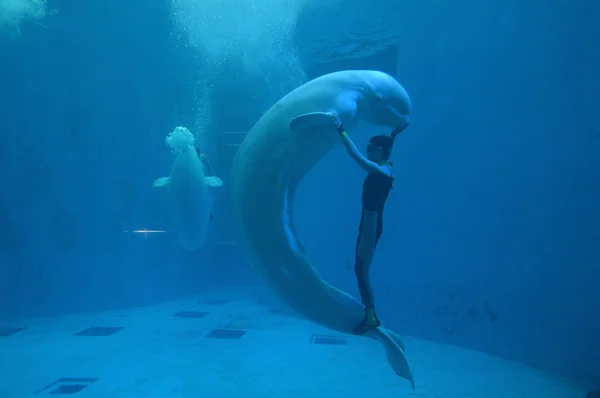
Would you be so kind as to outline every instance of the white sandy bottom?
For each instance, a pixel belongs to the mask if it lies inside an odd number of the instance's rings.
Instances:
[[[259,304],[257,293],[251,290],[220,290],[154,306],[55,318],[0,323],[0,327],[28,327],[8,337],[0,337],[0,398],[18,398],[46,394],[62,385],[82,384],[87,386],[70,396],[97,398],[159,397],[230,398],[315,397],[374,398],[378,397],[495,398],[581,398],[586,395],[584,389],[567,381],[531,368],[482,353],[408,337],[404,338],[408,358],[415,374],[416,390],[411,390],[409,383],[395,375],[387,363],[383,349],[376,341],[361,337],[337,334],[294,316],[289,316]],[[125,327],[111,336],[74,336],[78,331],[96,326]],[[246,334],[239,339],[217,339],[205,337],[212,329],[245,329]],[[329,345],[311,344],[312,334],[338,336],[347,340],[347,345]],[[172,317],[179,311],[197,311],[210,313],[202,318]],[[43,390],[59,378],[90,378],[96,381],[66,381]],[[199,304],[204,299],[226,299],[222,304]]]

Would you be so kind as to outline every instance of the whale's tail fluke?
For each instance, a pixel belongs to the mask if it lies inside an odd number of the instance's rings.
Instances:
[[[403,347],[404,346],[395,333],[382,327],[368,331],[369,337],[376,339],[382,344],[385,350],[388,361],[394,372],[399,376],[405,379],[411,383],[413,391],[415,387],[413,374],[404,352]]]

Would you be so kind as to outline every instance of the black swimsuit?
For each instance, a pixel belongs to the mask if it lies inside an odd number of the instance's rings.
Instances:
[[[383,230],[383,210],[388,196],[393,184],[394,178],[376,171],[368,174],[363,183],[362,200],[362,208],[361,217],[355,252],[355,271],[363,304],[367,306],[373,306],[373,294],[368,279],[368,273],[370,264],[363,264],[358,254],[364,220],[364,211],[373,211],[377,212],[377,222],[375,244],[376,247]]]

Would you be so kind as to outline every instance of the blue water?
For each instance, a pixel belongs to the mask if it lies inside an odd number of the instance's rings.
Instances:
[[[410,93],[414,106],[411,126],[396,145],[392,159],[399,175],[385,213],[385,229],[372,270],[379,315],[400,332],[496,354],[594,386],[600,383],[600,209],[600,129],[597,123],[600,59],[597,47],[599,4],[591,0],[507,1],[446,0],[414,2],[335,0],[301,8],[301,0],[270,7],[267,0],[254,2],[268,14],[232,8],[233,2],[110,0],[99,2],[48,0],[46,17],[0,22],[0,319],[63,314],[153,303],[220,285],[241,285],[262,283],[235,245],[228,225],[225,190],[216,193],[215,222],[203,252],[185,253],[170,234],[134,234],[135,228],[169,230],[165,195],[151,187],[153,180],[167,174],[173,158],[163,140],[176,125],[206,131],[206,151],[220,176],[227,182],[227,156],[220,142],[226,132],[247,131],[272,103],[302,82],[329,71],[358,68],[379,69],[395,75]],[[358,295],[353,273],[345,268],[358,226],[362,173],[340,148],[329,155],[308,175],[297,196],[297,230],[326,281]],[[0,17],[7,18],[8,6],[23,6],[32,0],[0,0]]]

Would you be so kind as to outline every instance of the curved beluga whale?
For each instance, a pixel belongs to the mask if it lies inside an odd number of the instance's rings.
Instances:
[[[321,76],[293,90],[278,101],[259,119],[242,142],[232,164],[228,194],[231,219],[240,241],[255,267],[281,300],[295,311],[312,321],[333,330],[352,334],[355,326],[363,319],[364,307],[357,299],[324,281],[314,267],[296,233],[293,222],[293,201],[298,184],[305,174],[336,145],[342,145],[330,116],[334,112],[338,114],[349,133],[359,120],[391,128],[404,127],[409,123],[411,101],[403,87],[390,75],[377,71],[355,70],[337,72]],[[385,349],[389,363],[397,374],[414,384],[412,372],[404,354],[404,346],[396,334],[382,326],[365,335],[381,342]]]

